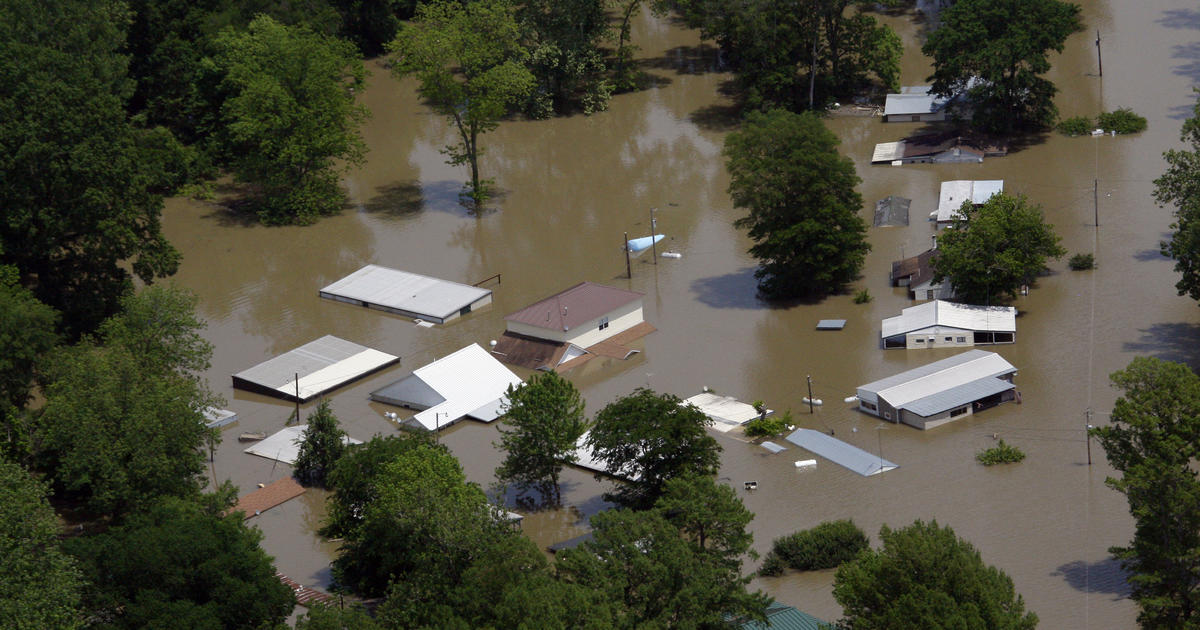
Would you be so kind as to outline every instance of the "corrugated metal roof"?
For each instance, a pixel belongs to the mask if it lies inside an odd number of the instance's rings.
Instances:
[[[1013,307],[966,305],[937,300],[902,309],[901,315],[884,319],[881,326],[881,338],[886,338],[901,335],[935,326],[941,326],[972,331],[999,332],[1015,332],[1017,309]]]
[[[585,431],[577,440],[574,452],[576,459],[572,464],[576,466],[631,481],[638,481],[641,473],[622,470],[611,470],[604,461],[597,459],[587,443],[590,431]]]
[[[508,386],[519,386],[523,381],[479,345],[474,343],[416,370],[408,377],[371,393],[371,398],[382,401],[406,395],[427,395],[430,390],[444,400],[414,415],[410,421],[430,431],[447,426],[467,416],[486,422],[494,421],[499,416]],[[417,381],[423,384],[427,389],[420,388]]]
[[[294,400],[296,396],[297,387],[295,375],[299,374],[299,398],[305,401],[380,368],[398,361],[398,357],[365,347],[330,335],[327,335],[234,375],[234,387],[257,388]]]
[[[923,417],[928,417],[966,405],[989,396],[1015,388],[1015,385],[1001,378],[986,378],[950,388],[911,402],[904,405],[903,409]]]
[[[468,306],[492,294],[490,290],[371,264],[366,266],[320,290],[320,296],[332,299],[346,299],[441,321],[457,313]]]
[[[897,464],[884,459],[879,455],[873,454],[826,434],[810,429],[799,429],[786,436],[786,440],[863,476],[869,476],[897,468]]]
[[[897,408],[906,408],[911,403],[978,380],[987,379],[1016,372],[1016,368],[996,353],[975,349],[861,386],[859,388]]]
[[[760,416],[759,412],[751,405],[739,401],[733,397],[720,395],[710,392],[706,392],[691,397],[681,402],[685,405],[694,405],[716,423],[712,428],[722,432],[726,432],[735,427],[746,423]],[[771,410],[767,410],[767,414],[771,414]]]
[[[958,212],[965,201],[969,200],[975,205],[980,205],[984,203],[992,196],[1003,191],[1003,180],[954,180],[941,183],[937,213],[937,222],[948,222],[962,215]]]
[[[886,94],[884,112],[884,116],[901,115],[926,114],[941,111],[945,106],[949,99],[929,93],[933,86],[910,86],[902,87],[900,93]]]
[[[903,141],[879,143],[875,145],[872,157],[872,163],[890,162],[904,158],[905,141]]]
[[[294,464],[298,456],[300,444],[308,424],[287,427],[258,442],[243,451],[244,452],[279,461],[289,464]],[[343,444],[361,444],[361,441],[344,435]]]
[[[742,630],[832,630],[832,625],[797,609],[774,601],[766,610],[767,620],[766,624],[756,621],[752,621],[741,624]]]
[[[511,314],[504,318],[508,321],[512,321],[546,329],[568,331],[573,328],[596,319],[631,302],[641,299],[644,294],[589,282],[584,282],[570,288]]]

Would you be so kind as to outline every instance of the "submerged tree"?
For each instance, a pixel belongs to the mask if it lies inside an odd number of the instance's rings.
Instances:
[[[1161,205],[1174,207],[1174,221],[1170,240],[1161,244],[1162,253],[1175,260],[1175,271],[1181,275],[1176,285],[1179,295],[1187,295],[1196,300],[1200,300],[1200,100],[1193,107],[1193,115],[1184,122],[1181,131],[1181,140],[1189,147],[1185,149],[1172,149],[1163,153],[1169,166],[1162,176],[1155,180],[1155,200]]]
[[[420,6],[414,21],[404,26],[390,48],[396,53],[394,71],[401,76],[415,75],[419,82],[419,93],[435,111],[450,118],[459,141],[444,148],[449,164],[469,166],[471,179],[464,193],[479,210],[489,197],[492,182],[480,176],[479,159],[483,151],[478,137],[495,129],[503,117],[534,88],[534,78],[525,65],[528,53],[521,43],[521,32],[515,16],[515,7],[507,0],[441,0]]]
[[[761,293],[768,298],[781,299],[818,295],[838,290],[857,276],[871,247],[866,239],[866,222],[858,215],[863,200],[855,188],[859,181],[852,162],[836,152],[837,139],[813,113],[795,114],[780,109],[765,113],[751,112],[742,129],[727,136],[725,149],[731,180],[729,191],[736,206],[750,212],[734,224],[747,230],[754,243],[749,252],[761,262],[755,273]]]
[[[497,480],[502,484],[515,483],[521,490],[536,489],[545,501],[556,504],[560,501],[559,476],[564,464],[574,462],[576,443],[587,427],[584,412],[584,404],[579,393],[571,383],[553,371],[534,376],[520,386],[508,389],[504,425],[511,429],[500,428],[501,439],[498,445],[507,455],[496,471]]]
[[[294,475],[302,484],[329,488],[329,476],[346,450],[346,433],[341,429],[328,400],[322,400],[307,420],[307,426],[301,437],[298,454],[294,467]]]

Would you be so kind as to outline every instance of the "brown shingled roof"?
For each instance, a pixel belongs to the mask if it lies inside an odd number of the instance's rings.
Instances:
[[[644,294],[589,282],[584,282],[504,317],[508,321],[512,321],[546,329],[568,331],[572,328],[588,322],[629,303],[641,298]]]
[[[909,286],[916,286],[931,278],[933,274],[932,261],[938,250],[931,249],[915,256],[892,262],[891,279],[894,287],[901,278],[908,277],[910,281]]]

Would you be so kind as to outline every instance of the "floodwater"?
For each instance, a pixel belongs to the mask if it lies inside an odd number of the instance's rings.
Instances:
[[[1164,149],[1175,146],[1200,73],[1200,13],[1184,1],[1084,2],[1085,31],[1070,38],[1052,73],[1064,117],[1128,105],[1149,118],[1149,130],[1135,137],[1067,138],[1051,134],[1006,157],[968,165],[870,166],[873,143],[898,139],[919,125],[885,124],[873,117],[835,117],[827,121],[858,168],[868,221],[875,201],[893,193],[913,199],[909,227],[870,229],[871,253],[857,288],[867,288],[875,300],[858,306],[846,294],[809,305],[774,307],[756,300],[748,239],[734,228],[721,149],[731,111],[716,50],[668,20],[643,16],[634,33],[654,82],[647,90],[616,97],[607,113],[543,121],[506,123],[485,138],[484,176],[495,178],[503,193],[483,216],[468,215],[455,200],[465,172],[445,165],[437,149],[452,137],[444,121],[418,104],[412,81],[395,81],[379,63],[362,98],[375,115],[364,130],[371,151],[367,165],[345,178],[352,204],[343,214],[304,228],[267,228],[242,222],[217,204],[173,199],[164,214],[165,233],[185,255],[176,282],[198,293],[215,353],[207,377],[242,420],[226,428],[211,473],[247,491],[291,472],[287,466],[242,453],[238,432],[282,428],[291,404],[231,389],[229,375],[328,333],[401,356],[402,364],[334,392],[330,400],[348,432],[358,439],[397,431],[366,393],[470,342],[485,344],[503,331],[503,315],[582,280],[642,290],[647,319],[659,329],[637,344],[645,351],[626,361],[598,359],[568,375],[584,393],[590,413],[641,385],[687,397],[704,387],[794,413],[800,426],[824,430],[901,465],[896,471],[865,479],[822,459],[815,470],[797,471],[791,462],[811,456],[794,447],[778,455],[725,435],[722,473],[754,512],[755,548],[764,553],[774,537],[830,519],[852,518],[873,536],[882,524],[902,527],[916,519],[937,519],[976,545],[986,560],[1007,572],[1045,628],[1132,628],[1137,610],[1107,547],[1128,542],[1133,529],[1124,498],[1103,485],[1110,470],[1096,444],[1088,467],[1084,428],[1086,408],[1103,424],[1117,395],[1107,377],[1140,354],[1200,364],[1200,310],[1174,291],[1172,264],[1157,253],[1171,216],[1150,199]],[[953,353],[878,349],[879,321],[912,304],[887,282],[891,260],[926,249],[934,229],[922,218],[935,207],[940,180],[997,179],[1041,205],[1071,252],[1095,252],[1099,268],[1073,273],[1059,260],[1016,305],[1021,311],[1016,345],[992,347],[1016,365],[1023,401],[927,432],[879,422],[840,403],[856,386]],[[445,326],[418,329],[409,320],[319,299],[316,290],[370,262],[468,283],[501,273],[493,305]],[[279,569],[303,583],[325,585],[335,545],[316,539],[324,495],[315,491],[256,518]],[[600,496],[607,485],[576,469],[565,473],[565,510],[529,514],[523,530],[542,546],[586,532],[586,517],[606,507]],[[755,584],[780,600],[832,621],[841,613],[831,594],[831,571],[757,580]],[[498,462],[495,427],[467,421],[446,430],[441,438],[459,457],[469,477],[486,487]],[[620,244],[624,237],[647,234],[651,207],[667,240],[659,248],[682,252],[681,259],[636,258],[628,280]],[[887,17],[905,39],[904,84],[922,83],[930,68],[918,49],[925,24],[907,14]],[[974,452],[994,444],[993,433],[1022,448],[1029,456],[1022,464],[987,469],[973,462]],[[801,402],[807,374],[824,405],[811,415]],[[847,318],[843,332],[817,332],[818,318]],[[1097,77],[1095,29],[1101,30],[1104,77]],[[748,479],[759,482],[756,493],[740,490]]]

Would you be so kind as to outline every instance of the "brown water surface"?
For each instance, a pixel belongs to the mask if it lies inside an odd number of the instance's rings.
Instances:
[[[1200,73],[1200,11],[1181,1],[1083,3],[1087,31],[1070,38],[1052,73],[1064,117],[1128,105],[1149,118],[1149,130],[1135,137],[1065,138],[1052,133],[1007,157],[968,165],[870,166],[871,148],[920,128],[869,117],[834,117],[827,121],[858,168],[867,219],[876,200],[895,193],[913,199],[909,227],[870,229],[873,249],[858,287],[869,289],[874,301],[856,306],[846,294],[811,305],[773,307],[756,300],[748,239],[734,228],[721,149],[731,109],[720,88],[730,80],[713,48],[668,20],[640,18],[635,35],[656,85],[614,99],[608,112],[546,121],[508,122],[485,138],[484,172],[504,190],[492,211],[475,218],[455,202],[465,172],[445,165],[437,149],[452,136],[445,122],[419,104],[411,81],[395,81],[379,63],[362,98],[374,114],[366,129],[370,161],[346,179],[353,207],[310,228],[266,228],[238,221],[217,204],[170,200],[164,218],[166,234],[185,254],[177,282],[197,292],[215,351],[208,377],[242,419],[226,430],[212,469],[244,490],[290,473],[290,467],[243,453],[237,432],[281,428],[292,405],[230,388],[230,375],[327,333],[402,356],[402,364],[333,393],[332,405],[352,437],[397,431],[365,394],[469,342],[485,344],[503,331],[503,315],[585,279],[646,292],[645,315],[659,330],[639,343],[644,352],[625,362],[601,358],[568,375],[584,392],[590,412],[641,385],[687,397],[705,387],[795,413],[800,426],[825,430],[902,466],[880,477],[863,478],[822,459],[816,469],[798,472],[791,462],[811,456],[795,447],[777,455],[725,435],[722,477],[743,493],[760,553],[777,536],[830,519],[851,518],[869,532],[931,518],[950,525],[1009,575],[1045,628],[1132,628],[1137,610],[1107,549],[1133,534],[1125,500],[1102,483],[1110,471],[1098,446],[1086,466],[1084,411],[1090,406],[1101,424],[1117,395],[1106,379],[1139,354],[1200,364],[1200,314],[1192,301],[1176,296],[1171,262],[1157,253],[1171,216],[1151,202],[1152,180],[1162,172],[1161,151],[1174,145]],[[911,303],[887,282],[891,261],[927,248],[933,229],[923,218],[935,207],[940,180],[1005,179],[1007,191],[1024,193],[1043,207],[1071,252],[1096,252],[1098,270],[1072,273],[1061,260],[1019,301],[1018,343],[993,348],[1017,366],[1022,401],[928,432],[881,423],[840,403],[855,386],[953,353],[878,349],[879,322]],[[319,299],[317,289],[370,262],[469,283],[500,273],[494,305],[446,326],[418,329],[409,320]],[[304,583],[327,585],[335,545],[316,540],[324,495],[312,492],[256,518],[280,570]],[[541,545],[586,532],[584,519],[607,506],[599,496],[607,486],[579,470],[565,474],[566,510],[530,515],[523,529]],[[827,620],[839,617],[830,571],[757,580],[756,587]],[[496,428],[466,421],[443,432],[471,479],[487,487],[499,459]],[[682,259],[635,258],[632,279],[625,279],[621,235],[645,235],[653,206],[666,249],[682,252]],[[886,18],[905,39],[904,84],[922,83],[930,66],[918,51],[925,24],[908,14]],[[994,432],[1029,454],[1020,465],[985,469],[974,462],[974,452],[993,444]],[[811,416],[801,403],[807,374],[824,405]],[[814,331],[818,318],[847,318],[841,332]],[[1104,78],[1096,77],[1095,28],[1103,32]],[[1094,225],[1093,182],[1097,180],[1099,229]],[[758,492],[741,491],[745,480],[758,480]]]

